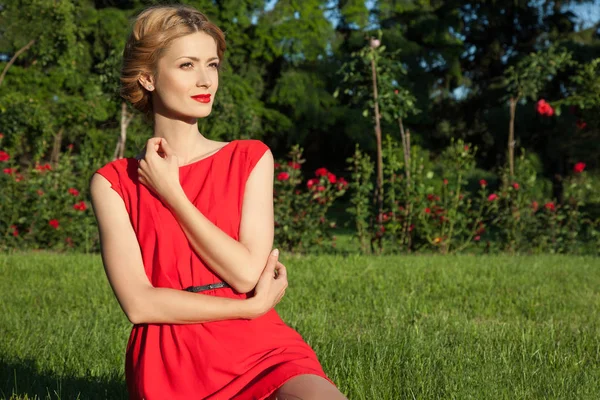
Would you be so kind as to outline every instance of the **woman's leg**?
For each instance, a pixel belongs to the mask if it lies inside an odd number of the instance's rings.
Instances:
[[[292,378],[279,388],[274,394],[269,397],[269,400],[347,400],[345,396],[333,385],[328,381],[320,376],[309,374],[304,374]]]

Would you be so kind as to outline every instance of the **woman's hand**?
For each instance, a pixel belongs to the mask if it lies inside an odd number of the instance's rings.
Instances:
[[[165,202],[170,205],[173,200],[173,196],[180,195],[183,191],[179,178],[179,160],[164,138],[154,137],[148,140],[143,158],[139,162],[138,171],[139,181],[155,193]]]
[[[254,302],[255,307],[255,315],[252,317],[257,317],[263,315],[275,306],[282,298],[288,285],[286,267],[278,261],[278,251],[275,251],[270,254],[265,267],[254,290],[254,296],[248,300]]]

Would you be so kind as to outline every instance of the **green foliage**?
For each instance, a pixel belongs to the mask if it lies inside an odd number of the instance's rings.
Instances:
[[[348,166],[347,169],[351,174],[351,179],[349,187],[351,191],[351,196],[350,203],[353,205],[347,209],[347,212],[354,217],[354,227],[356,230],[356,236],[361,250],[364,254],[368,254],[372,251],[371,244],[375,234],[372,230],[373,228],[373,222],[372,218],[373,213],[371,201],[374,186],[372,179],[375,167],[369,156],[361,151],[356,144],[355,152],[353,156],[347,159]]]
[[[78,159],[69,152],[61,157],[60,162],[53,166],[49,163],[39,164],[32,168],[21,169],[10,160],[3,162],[3,172],[0,176],[0,185],[5,189],[5,195],[0,198],[0,248],[4,251],[11,249],[41,249],[89,251],[96,250],[98,245],[96,224],[87,197],[87,184],[84,177],[78,174]]]
[[[413,94],[403,85],[407,84],[405,79],[406,71],[399,59],[400,51],[386,52],[386,45],[371,46],[369,43],[359,50],[352,53],[349,61],[345,62],[338,72],[342,77],[342,86],[337,88],[333,96],[338,98],[340,90],[351,99],[351,103],[363,106],[363,116],[367,118],[374,108],[374,102],[372,88],[372,71],[371,62],[374,61],[376,74],[378,95],[377,99],[382,117],[388,122],[397,120],[419,112],[416,106],[416,100]],[[381,33],[380,31],[377,40],[381,42]]]
[[[319,168],[315,173],[315,177],[306,182],[306,189],[302,188],[302,181],[301,166],[305,161],[302,157],[302,149],[296,144],[289,153],[289,162],[276,163],[274,191],[275,239],[276,247],[292,252],[314,252],[329,246],[335,246],[331,232],[336,224],[327,220],[326,213],[336,199],[340,197],[345,193],[347,184],[343,178],[339,178],[324,168]]]
[[[372,251],[366,243],[382,237],[382,249],[385,253],[408,252],[438,252],[444,254],[466,251],[478,252],[555,253],[596,254],[595,245],[598,241],[599,220],[582,210],[589,202],[590,188],[585,174],[575,174],[566,181],[568,201],[560,206],[550,199],[549,184],[538,175],[536,161],[523,150],[517,162],[514,179],[496,189],[484,179],[474,182],[476,147],[459,140],[454,141],[436,160],[428,160],[428,155],[417,146],[411,148],[410,182],[405,178],[406,167],[401,157],[403,149],[388,135],[384,145],[385,208],[379,216],[373,205],[373,180],[369,174],[366,181],[357,179],[360,174],[354,172],[351,188],[351,201],[354,205],[349,212],[355,219],[357,241],[362,245],[361,250],[365,253]],[[374,166],[357,147],[355,157],[348,159],[350,171],[373,171]],[[503,168],[498,181],[508,181],[508,170]],[[382,230],[376,230],[376,221],[382,221]]]
[[[547,83],[552,79],[562,70],[574,64],[571,53],[563,48],[553,45],[544,50],[531,53],[521,59],[514,65],[509,66],[504,72],[506,88],[509,97],[520,98],[529,98],[533,100],[537,100],[538,95]]]

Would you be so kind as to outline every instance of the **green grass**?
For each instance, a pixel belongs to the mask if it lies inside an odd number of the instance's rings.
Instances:
[[[342,257],[330,256],[291,258],[284,254],[282,260],[289,268],[290,287],[278,310],[286,322],[298,330],[316,351],[326,372],[351,399],[600,399],[600,259],[589,257],[547,256],[525,257],[494,256]],[[0,398],[29,399],[125,399],[124,353],[130,327],[111,292],[98,255],[59,255],[39,253],[0,256]]]

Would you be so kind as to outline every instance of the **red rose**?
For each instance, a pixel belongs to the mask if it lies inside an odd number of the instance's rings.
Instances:
[[[10,159],[10,155],[4,151],[0,150],[0,162],[8,161]]]
[[[327,173],[327,177],[331,184],[335,184],[337,179],[335,175],[333,173],[329,172]]]
[[[582,130],[586,128],[587,127],[587,123],[581,120],[577,120],[576,123],[576,127],[580,130]]]
[[[476,241],[479,241],[480,240],[480,236],[478,235],[474,237],[475,242]]]
[[[544,206],[547,210],[551,211],[555,211],[555,206],[553,202],[549,202],[544,205]]]
[[[52,170],[52,168],[50,164],[46,163],[43,165],[36,165],[35,169],[42,172],[46,170]]]
[[[59,226],[59,221],[57,219],[53,219],[49,221],[49,225],[53,227],[55,229],[57,229]]]
[[[487,181],[483,179],[482,178],[479,182],[482,187],[483,187],[487,186]]]
[[[576,163],[573,169],[574,172],[578,174],[583,172],[586,166],[586,164],[582,162],[577,162],[579,163]]]
[[[280,164],[279,163],[275,163],[274,166],[275,170],[276,169],[280,167]]]
[[[323,186],[318,186],[317,189],[319,191],[324,191],[325,189],[325,187]]]
[[[467,145],[464,146],[464,151],[468,151],[469,150],[469,146]]]
[[[448,180],[447,179],[443,179],[443,184],[446,185],[448,184]]]
[[[318,177],[325,176],[328,174],[328,170],[326,168],[322,167],[323,168],[320,168],[315,171],[315,175]]]
[[[81,201],[73,206],[74,209],[81,211],[85,211],[87,208],[87,207],[84,201]]]
[[[282,172],[277,175],[277,179],[280,181],[288,180],[289,178],[289,174],[286,172]]]
[[[424,210],[426,214],[430,214],[431,213],[431,209],[429,208],[425,208],[425,210]]]
[[[495,194],[493,193],[488,196],[488,201],[492,201],[496,200],[498,196]]]
[[[73,188],[69,188],[68,191],[68,193],[74,196],[78,196],[79,195],[79,191],[77,189]]]
[[[532,203],[532,207],[534,211],[534,212],[538,210],[539,206],[538,202],[537,201],[533,201]]]
[[[12,175],[12,174],[16,172],[17,171],[13,168],[7,168],[3,169],[4,174]]]
[[[513,185],[512,185],[515,190],[519,190],[519,186],[520,187],[518,183],[513,183]]]
[[[69,151],[72,151],[74,147],[74,146],[73,144],[69,144],[67,147]]]
[[[39,189],[38,188],[37,193],[39,196],[43,196],[44,194],[43,190]]]
[[[291,162],[288,162],[288,166],[289,166],[293,169],[300,169],[301,167],[299,163],[293,161],[289,161]]]
[[[548,103],[543,99],[541,99],[537,102],[536,109],[539,115],[550,117],[554,115],[554,110],[549,103]]]
[[[339,189],[343,189],[343,188],[347,187],[348,183],[343,177],[339,177],[337,181],[338,183],[338,187]]]
[[[314,178],[313,179],[309,179],[307,182],[307,188],[311,188],[318,183],[319,183],[319,180]]]

